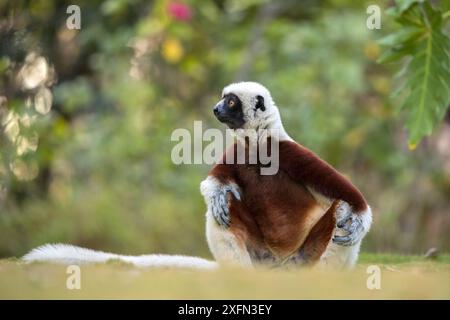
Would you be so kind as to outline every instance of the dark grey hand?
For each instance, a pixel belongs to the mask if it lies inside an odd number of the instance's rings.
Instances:
[[[352,212],[351,207],[347,203],[343,202],[338,206],[337,212],[337,227],[341,230],[345,231],[346,234],[341,236],[333,236],[333,242],[339,245],[344,246],[350,246],[354,245],[360,241],[368,230],[365,230],[364,225],[363,218],[361,214],[357,214]]]
[[[230,227],[231,219],[229,211],[228,193],[231,193],[237,200],[241,200],[240,194],[237,186],[233,184],[228,185],[224,185],[218,188],[216,192],[214,192],[210,200],[212,214],[217,223],[223,227],[228,228]]]

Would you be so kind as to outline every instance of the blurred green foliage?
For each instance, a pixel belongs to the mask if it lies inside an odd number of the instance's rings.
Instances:
[[[390,48],[380,57],[379,62],[391,62],[412,55],[411,61],[403,67],[397,76],[405,78],[403,83],[395,92],[404,96],[404,101],[401,107],[409,112],[406,123],[409,133],[409,143],[411,149],[415,149],[423,136],[430,135],[437,124],[441,122],[450,103],[450,38],[442,31],[446,15],[450,14],[450,10],[444,14],[445,7],[433,7],[428,1],[410,0],[397,0],[397,5],[388,11],[402,27],[398,32],[388,35],[379,42]]]
[[[368,30],[366,7],[375,1],[330,0],[316,1],[217,0],[213,1],[187,0],[183,2],[138,0],[14,1],[0,0],[0,115],[3,123],[0,138],[0,256],[20,255],[35,246],[49,242],[62,242],[130,254],[155,252],[209,255],[204,235],[204,204],[198,188],[210,168],[205,165],[174,165],[171,161],[171,132],[178,127],[192,129],[194,120],[204,120],[204,127],[224,127],[213,118],[211,110],[225,84],[239,80],[254,80],[264,84],[272,91],[290,135],[348,175],[367,197],[373,208],[375,223],[363,246],[368,251],[421,252],[431,246],[450,250],[450,126],[446,121],[412,153],[407,147],[407,137],[393,101],[388,97],[393,88],[391,67],[376,64],[381,52],[377,40],[395,30],[394,22],[383,14],[381,30]],[[66,28],[66,8],[75,2],[81,9],[81,31]],[[383,10],[389,6],[388,1],[376,1]]]

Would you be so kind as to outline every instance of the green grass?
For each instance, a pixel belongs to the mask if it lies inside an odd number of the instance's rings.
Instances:
[[[308,299],[345,299],[349,298],[362,299],[450,299],[450,255],[441,255],[437,260],[430,260],[417,256],[406,256],[383,254],[362,254],[359,265],[352,271],[344,271],[312,269],[280,270],[268,270],[264,269],[248,270],[226,267],[213,271],[202,271],[163,269],[138,269],[129,265],[115,262],[99,265],[81,266],[81,290],[68,290],[66,286],[67,275],[65,266],[40,263],[24,264],[16,259],[0,260],[0,299],[14,299],[21,298],[40,299],[47,298],[90,299],[94,298],[107,299],[129,298],[144,299]],[[366,272],[367,266],[377,264],[381,270],[381,290],[369,290],[366,285],[368,275]]]
[[[359,258],[359,263],[367,263],[374,264],[372,263],[389,264],[417,263],[439,263],[446,264],[450,265],[450,254],[443,254],[439,255],[436,259],[428,259],[423,256],[413,255],[384,254],[362,253]]]

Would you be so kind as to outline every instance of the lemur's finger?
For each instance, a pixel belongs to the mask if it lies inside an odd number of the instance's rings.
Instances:
[[[236,199],[240,201],[241,199],[238,189],[234,186],[232,185],[230,186],[226,186],[225,188],[225,192],[229,192],[232,193],[232,194]]]
[[[222,193],[218,196],[219,200],[219,203],[221,207],[226,207],[228,206],[226,196],[226,195]]]
[[[344,228],[347,222],[352,218],[352,214],[349,214],[349,215],[337,222],[337,227],[340,228]]]
[[[337,225],[338,228],[343,228],[345,226],[345,222],[346,221],[342,220],[338,222]]]
[[[213,216],[218,223],[219,221],[219,217],[218,206],[216,197],[212,197],[211,200],[211,205],[212,203],[211,209]]]
[[[221,227],[227,227],[225,228],[229,227],[229,223],[223,215],[220,215],[220,221],[219,225],[223,226]]]
[[[216,221],[219,225],[223,225],[224,223],[221,210],[222,206],[220,205],[218,197],[213,197],[212,200],[213,204],[213,208],[212,209],[213,215]]]
[[[227,194],[226,193],[222,193],[221,195],[220,193],[220,202],[223,208],[224,215],[224,219],[229,227],[230,224],[230,220],[231,220],[229,209],[229,205],[228,203]]]
[[[219,224],[217,225],[223,226],[227,226],[228,223],[227,222],[224,217],[224,216],[221,211],[222,210],[218,208],[217,213],[215,217],[216,221]]]
[[[227,227],[230,225],[229,212],[228,206],[224,194],[220,194],[218,198],[218,208],[220,219],[222,223],[222,225]]]
[[[337,226],[342,229],[348,232],[348,233],[352,233],[354,231],[355,225],[355,220],[351,219],[349,219],[344,222],[339,223]]]
[[[350,224],[346,224],[346,225],[342,227],[342,229],[348,232],[349,232],[349,234],[354,236],[355,237],[356,237],[363,232],[363,226],[361,217],[357,216],[353,216]]]
[[[363,227],[362,225],[362,221],[360,217],[355,217],[350,225],[349,230],[351,233],[362,232]]]
[[[348,235],[346,236],[337,236],[333,237],[333,242],[339,245],[345,246],[349,246],[352,245],[352,241],[350,236]]]
[[[333,238],[333,242],[340,245],[345,246],[350,246],[355,244],[360,240],[362,239],[363,233],[363,228],[362,223],[359,219],[355,219],[353,220],[351,225],[343,228],[345,231],[349,232],[349,234],[345,236],[336,236]]]
[[[239,191],[235,188],[231,188],[230,192],[231,190],[231,192],[238,201],[242,200],[241,199],[241,197]]]

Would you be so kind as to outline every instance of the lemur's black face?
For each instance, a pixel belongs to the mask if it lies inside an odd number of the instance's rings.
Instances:
[[[224,95],[222,100],[215,106],[213,110],[214,114],[219,121],[226,124],[232,129],[236,129],[241,128],[245,124],[244,115],[242,107],[242,102],[239,97],[232,93]]]

